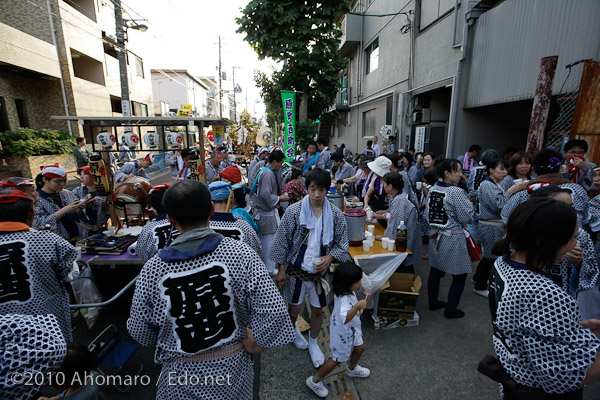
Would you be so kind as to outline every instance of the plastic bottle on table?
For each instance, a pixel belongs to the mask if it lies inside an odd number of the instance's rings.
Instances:
[[[404,221],[401,221],[399,227],[398,225],[395,242],[396,251],[399,252],[406,252],[407,248],[407,228],[404,224]]]

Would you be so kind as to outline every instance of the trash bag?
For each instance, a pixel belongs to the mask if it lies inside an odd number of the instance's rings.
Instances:
[[[356,261],[363,271],[361,292],[368,296],[367,303],[367,309],[373,309],[373,302],[378,299],[378,292],[381,288],[389,279],[396,270],[404,261],[408,254],[406,253],[398,254],[384,254],[380,256],[369,256],[365,258],[357,258]],[[357,297],[362,298],[358,292]]]
[[[71,283],[77,304],[82,304],[99,303],[103,301],[103,298],[94,281],[91,268],[89,265],[85,265],[81,269],[79,276],[73,281]],[[93,327],[100,314],[101,308],[99,307],[94,307],[90,308],[84,308],[80,309],[80,313],[84,318],[89,329]]]

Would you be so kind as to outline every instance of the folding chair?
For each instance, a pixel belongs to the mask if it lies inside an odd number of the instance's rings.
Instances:
[[[92,354],[95,369],[100,373],[105,376],[109,375],[114,376],[121,376],[120,374],[133,357],[139,365],[139,369],[133,375],[139,375],[143,369],[143,364],[133,356],[141,345],[137,343],[128,343],[123,341],[115,325],[111,324],[102,332],[89,344],[88,349]],[[114,387],[121,392],[127,392],[131,386],[122,383],[127,379],[114,379]]]

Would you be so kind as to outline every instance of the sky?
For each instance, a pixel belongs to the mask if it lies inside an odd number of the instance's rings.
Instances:
[[[235,82],[242,88],[243,92],[236,95],[239,110],[245,108],[247,95],[249,112],[259,119],[263,116],[265,108],[260,98],[260,94],[253,81],[254,70],[270,72],[272,66],[277,65],[271,60],[259,61],[257,55],[247,42],[243,40],[244,35],[235,33],[238,27],[235,19],[250,0],[121,0],[125,10],[133,10],[127,18],[146,18],[148,22],[139,22],[148,25],[149,29],[144,33],[129,29],[129,42],[132,48],[143,57],[145,63],[152,69],[184,69],[196,76],[218,76],[218,37],[221,36],[221,49],[222,71],[226,73],[228,80],[223,82],[224,90],[233,89],[232,68],[235,67]]]

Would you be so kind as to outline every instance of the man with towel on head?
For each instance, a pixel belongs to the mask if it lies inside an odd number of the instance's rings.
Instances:
[[[214,211],[210,218],[210,227],[216,232],[226,237],[230,237],[244,242],[254,249],[259,256],[263,253],[260,241],[257,234],[247,221],[243,218],[235,215],[230,212],[231,202],[229,200],[232,193],[232,187],[230,183],[222,182],[214,182],[209,185],[211,197],[214,207]]]
[[[278,228],[268,257],[278,265],[277,284],[282,290],[282,295],[289,304],[289,312],[292,323],[296,324],[297,317],[303,306],[305,292],[309,295],[311,311],[309,343],[296,327],[294,344],[299,349],[308,349],[315,369],[319,367],[326,361],[316,341],[323,321],[322,308],[328,304],[328,285],[324,282],[327,271],[334,260],[338,262],[350,261],[347,225],[343,212],[329,203],[325,197],[332,181],[328,172],[316,167],[305,176],[308,193],[302,200],[288,207]]]
[[[145,169],[151,166],[155,156],[151,153],[147,153],[142,159],[127,163],[120,168],[117,172],[115,178],[115,183],[123,183],[126,179],[137,176],[142,177],[150,181],[150,177]]]

